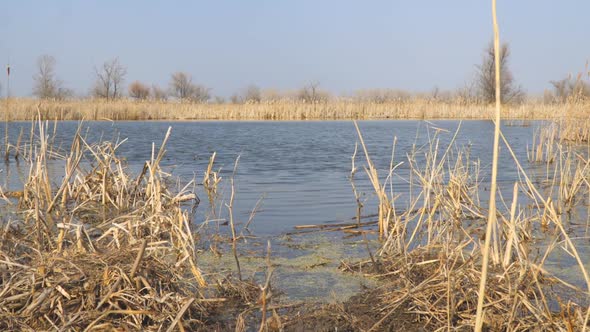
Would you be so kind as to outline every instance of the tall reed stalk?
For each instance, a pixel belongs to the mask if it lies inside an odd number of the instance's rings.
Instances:
[[[501,113],[501,89],[500,66],[500,34],[497,19],[496,4],[496,0],[492,0],[492,11],[494,35],[494,56],[495,60],[496,96],[496,102],[495,123],[491,181],[488,218],[486,230],[486,235],[483,249],[482,272],[478,296],[477,311],[476,315],[475,328],[475,332],[481,332],[483,325],[483,308],[485,297],[485,291],[487,279],[490,250],[490,246],[492,239],[492,233],[493,229],[496,225],[496,201],[497,179],[500,129]]]

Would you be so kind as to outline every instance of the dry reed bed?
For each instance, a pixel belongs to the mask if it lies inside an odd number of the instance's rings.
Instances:
[[[527,156],[530,163],[546,164],[546,173],[545,178],[549,188],[544,195],[556,202],[556,208],[558,213],[566,212],[571,214],[585,194],[587,195],[590,178],[590,117],[578,113],[571,116],[567,116],[542,124],[535,132],[532,145],[527,147]]]
[[[167,185],[168,177],[160,167],[170,130],[158,150],[154,147],[152,155],[140,174],[132,175],[128,173],[122,160],[117,157],[116,151],[121,142],[88,144],[78,131],[66,156],[63,179],[55,185],[56,179],[48,176],[49,153],[47,125],[39,123],[39,143],[30,146],[30,172],[22,192],[6,193],[4,208],[14,210],[14,215],[1,226],[0,237],[0,329],[5,330],[34,331],[43,330],[185,330],[207,330],[224,323],[215,318],[217,312],[227,313],[228,301],[238,310],[256,302],[260,289],[257,285],[222,276],[205,276],[199,268],[196,246],[199,240],[185,205],[198,205],[198,198],[186,187],[174,192]]]
[[[488,209],[480,203],[481,183],[478,163],[469,157],[469,151],[451,144],[445,147],[441,145],[436,131],[428,146],[411,151],[402,161],[410,164],[412,175],[408,180],[413,188],[405,206],[395,207],[400,195],[395,192],[392,179],[399,162],[392,157],[390,171],[381,178],[365,148],[366,163],[364,167],[379,199],[379,229],[383,244],[377,256],[369,261],[342,265],[345,270],[384,280],[385,284],[362,299],[362,304],[371,308],[373,317],[349,309],[359,305],[350,302],[337,308],[322,312],[324,318],[334,322],[342,329],[370,331],[396,330],[401,326],[422,327],[428,330],[448,330],[471,331],[475,324],[480,282],[482,275],[483,247]],[[589,189],[588,157],[578,154],[574,158],[581,161],[568,164],[572,171],[567,180],[560,177],[553,184],[556,190],[569,192],[556,205],[551,198],[553,193],[541,194],[516,160],[522,180],[515,183],[509,192],[498,196],[510,198],[506,202],[502,200],[497,213],[497,221],[492,225],[488,279],[484,294],[483,326],[492,331],[583,331],[587,325],[590,281],[582,260],[566,230],[568,219],[560,206],[576,205],[572,201],[588,195]],[[544,264],[550,256],[559,249],[568,254],[578,265],[580,273],[587,284],[583,290],[547,272]],[[558,164],[564,166],[573,155],[562,153]],[[550,239],[545,247],[539,247],[536,240],[541,237]],[[297,325],[297,319],[292,319],[286,323],[288,327]],[[359,130],[360,142],[364,149],[364,142]],[[507,142],[508,152],[515,156]],[[550,170],[552,176],[559,171]]]
[[[39,107],[43,119],[56,120],[102,120],[106,119],[115,120],[325,120],[348,119],[491,119],[494,111],[493,105],[465,102],[460,100],[446,101],[423,99],[403,100],[385,103],[334,101],[323,103],[306,103],[287,100],[255,104],[203,104],[147,101],[143,102],[128,100],[107,101],[97,100],[42,101],[32,99],[12,99],[3,103],[2,111],[6,114],[0,115],[4,119],[7,114],[8,120],[15,121],[36,119]],[[568,114],[580,114],[587,117],[588,103],[577,103],[573,108],[562,104],[546,104],[530,102],[520,105],[507,105],[503,111],[503,119],[551,119]]]

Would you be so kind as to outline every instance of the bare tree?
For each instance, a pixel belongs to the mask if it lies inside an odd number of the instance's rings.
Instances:
[[[167,91],[163,89],[156,85],[152,85],[152,95],[154,100],[161,101],[165,101],[168,99],[168,95]]]
[[[193,85],[192,93],[190,98],[189,98],[192,102],[205,103],[211,98],[210,91],[210,89],[204,86],[198,85]]]
[[[255,85],[249,85],[244,91],[244,93],[243,100],[248,103],[259,103],[261,100],[261,91],[259,87]]]
[[[55,76],[55,68],[56,62],[55,58],[49,55],[41,55],[37,60],[37,68],[38,72],[33,76],[34,83],[33,94],[38,97],[45,99],[49,98],[53,98],[57,89],[56,84],[57,84]]]
[[[56,95],[54,98],[60,100],[61,100],[73,97],[74,95],[74,91],[68,88],[66,88],[61,86],[59,87],[58,87]]]
[[[129,96],[137,100],[147,100],[150,94],[150,88],[146,85],[138,81],[135,81],[130,84],[128,88]]]
[[[582,99],[590,97],[590,84],[582,80],[582,76],[581,74],[574,78],[573,79],[572,75],[568,75],[568,77],[561,80],[554,81],[550,81],[554,89],[553,95],[554,97],[554,101],[561,102],[565,102],[573,98],[576,99]]]
[[[192,77],[184,72],[177,72],[172,74],[171,81],[171,90],[174,96],[181,100],[188,99],[192,92]]]
[[[239,94],[235,93],[230,96],[230,102],[233,104],[238,104],[242,103],[242,99]]]
[[[570,79],[569,77],[561,80],[551,81],[550,82],[554,89],[554,91],[553,96],[556,101],[565,102],[567,99],[570,93]]]
[[[201,102],[207,102],[210,98],[209,89],[203,86],[192,83],[192,76],[183,72],[177,72],[171,75],[171,91],[174,96],[182,101]]]
[[[122,91],[122,85],[127,72],[126,68],[122,66],[117,57],[104,62],[101,68],[94,67],[97,79],[92,92],[95,97],[104,98],[108,100],[121,97]]]
[[[477,76],[476,80],[478,95],[481,100],[488,103],[494,102],[496,94],[495,71],[495,55],[493,42],[485,49],[482,64],[477,67]],[[522,89],[516,85],[512,73],[508,67],[508,62],[510,55],[510,49],[508,44],[504,43],[500,49],[500,65],[501,79],[500,86],[501,98],[503,103],[512,102],[520,102],[524,96]]]
[[[319,89],[319,82],[311,82],[298,91],[297,95],[298,99],[299,99],[305,102],[315,103],[322,102],[326,102],[329,98],[329,94],[326,92]]]
[[[33,94],[39,98],[46,99],[63,99],[72,95],[71,90],[64,88],[62,81],[56,78],[55,71],[56,61],[54,57],[49,55],[41,55],[37,61],[37,68],[38,72],[33,76],[34,83]]]
[[[459,103],[470,103],[478,100],[477,93],[476,79],[471,79],[473,80],[466,81],[462,87],[460,87],[455,91],[454,96]]]

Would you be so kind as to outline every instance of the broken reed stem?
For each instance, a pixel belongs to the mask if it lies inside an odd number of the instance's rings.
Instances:
[[[355,162],[358,149],[358,144],[359,143],[355,142],[355,146],[353,154],[351,158],[352,162],[351,169],[349,180],[351,184],[356,203],[357,203],[356,217],[358,225],[360,226],[361,220],[361,215],[363,206],[363,202],[361,200],[361,196],[356,187],[355,181],[354,178],[357,171],[357,169],[355,166]]]
[[[190,298],[183,306],[179,311],[177,315],[172,323],[165,332],[172,332],[181,319],[184,314],[190,306],[195,300],[195,298]],[[184,329],[179,324],[179,329],[180,331],[184,331]]]
[[[141,243],[139,250],[133,265],[129,275],[129,279],[132,280],[137,272],[139,266],[144,255],[147,244],[147,240],[145,238]],[[96,308],[98,310],[110,297],[119,287],[122,281],[122,276],[119,276],[114,284],[107,293],[98,304]]]
[[[143,258],[147,244],[147,240],[143,239],[141,243],[140,248],[137,255],[130,273],[129,278],[132,279],[134,278],[136,273]]]
[[[273,272],[274,271],[270,260],[271,254],[271,244],[269,239],[267,242],[267,251],[266,260],[267,270],[265,283],[263,287],[261,287],[261,292],[262,290],[261,297],[261,324],[258,332],[262,332],[267,330],[266,324],[267,308],[267,294],[270,287],[271,279]]]
[[[241,236],[243,236],[244,232],[244,230],[248,232],[250,232],[249,227],[253,220],[261,205],[263,201],[266,196],[264,193],[258,200],[253,208],[250,213],[248,220],[244,226],[241,231]]]
[[[5,161],[9,161],[9,152],[10,148],[9,143],[9,136],[8,132],[9,128],[9,123],[10,103],[10,88],[8,85],[7,92],[6,101],[5,106],[6,104],[5,113],[5,143]]]
[[[234,179],[236,174],[240,156],[238,156],[235,162],[232,177],[230,180],[231,188],[231,192],[229,204],[225,204],[227,205],[229,216],[229,221],[232,234],[232,249],[237,268],[239,280],[242,280],[242,276],[241,271],[240,264],[237,251],[237,238],[234,220],[233,207],[235,195],[235,190]]]
[[[216,156],[216,152],[213,152],[209,159],[209,162],[203,178],[202,184],[205,188],[214,218],[217,216],[216,211],[216,207],[217,189],[218,185],[222,178],[218,176],[219,171],[214,171],[213,168]]]
[[[353,154],[351,158],[351,170],[349,179],[350,181],[357,205],[356,215],[357,225],[360,229],[361,225],[361,220],[363,204],[360,193],[358,191],[355,184],[354,177],[357,171],[355,164],[356,157],[358,149],[358,143],[355,142],[355,146]],[[377,264],[370,249],[366,233],[361,231],[366,248],[370,258],[373,264]],[[390,165],[390,169],[394,168]]]
[[[21,127],[17,141],[17,143],[15,149],[15,155],[14,157],[17,162],[19,160],[20,150],[20,146],[22,141],[23,131],[24,129],[25,128]]]
[[[486,237],[484,242],[482,266],[482,272],[478,295],[478,300],[475,325],[475,332],[481,332],[483,325],[483,306],[485,298],[485,291],[487,278],[491,238],[492,232],[496,222],[496,205],[497,173],[498,165],[499,143],[501,112],[501,92],[500,69],[500,37],[497,19],[496,4],[496,0],[492,0],[492,12],[494,35],[494,48],[495,66],[496,88],[496,102],[495,123],[491,181],[488,220],[486,230]]]

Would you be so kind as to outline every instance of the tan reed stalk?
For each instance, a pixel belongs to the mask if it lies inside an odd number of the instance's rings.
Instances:
[[[238,275],[239,280],[242,280],[242,276],[238,254],[237,249],[237,234],[234,221],[234,215],[233,210],[235,194],[235,185],[234,180],[236,173],[240,157],[239,155],[236,159],[232,176],[230,180],[231,192],[230,197],[229,204],[225,204],[228,210],[229,218],[229,222],[231,230],[232,236],[232,250],[236,264]]]
[[[565,148],[565,152],[560,152],[560,161],[559,166],[560,170],[559,175],[559,206],[560,210],[570,213],[574,208],[579,197],[582,192],[583,187],[590,175],[590,157],[586,160],[572,148]],[[560,146],[560,151],[564,148]]]
[[[533,142],[531,147],[527,149],[527,155],[529,162],[537,163],[541,162],[552,163],[555,159],[555,151],[554,151],[556,143],[555,142],[557,138],[558,133],[557,126],[554,122],[546,126],[543,126],[536,130],[533,136]]]
[[[490,251],[491,235],[496,223],[496,195],[499,146],[500,125],[501,117],[501,92],[500,69],[500,37],[497,19],[496,4],[496,0],[492,0],[492,11],[494,35],[495,74],[496,78],[496,102],[495,123],[492,168],[488,220],[486,230],[486,236],[483,249],[482,272],[478,296],[477,311],[476,315],[475,328],[475,332],[481,332],[483,325],[483,307],[484,303]]]
[[[516,222],[515,217],[518,198],[518,184],[516,181],[513,188],[513,198],[510,211],[509,231],[505,249],[503,264],[504,268],[507,268],[511,261],[512,253],[512,249],[513,243],[518,237],[516,227]]]
[[[429,139],[429,152],[424,173],[415,172],[411,172],[417,176],[421,183],[423,188],[423,193],[429,193],[436,181],[440,181],[447,157],[456,139],[462,124],[460,122],[448,146],[440,159],[438,159],[438,148],[440,141],[438,138],[438,129],[433,139]],[[440,202],[439,200],[435,198],[434,203],[431,204],[431,195],[425,194],[423,198],[423,207],[416,225],[408,241],[407,241],[405,250],[408,251],[420,229],[425,217],[428,230],[429,238],[432,233],[431,222],[437,208],[439,208]],[[409,160],[410,163],[416,164],[416,160]],[[419,169],[414,165],[413,170]]]
[[[528,188],[533,195],[533,197],[538,208],[542,206],[549,216],[550,220],[553,221],[560,231],[580,268],[585,280],[587,287],[589,293],[590,291],[590,276],[587,271],[578,252],[565,229],[553,206],[551,198],[545,199],[543,197],[536,188],[520,164],[513,150],[502,133],[500,133],[504,142],[524,179]],[[590,306],[585,318],[582,331],[586,331],[586,327],[590,316]],[[540,206],[537,199],[544,203]]]
[[[348,179],[352,188],[352,193],[354,194],[354,198],[356,202],[356,221],[357,227],[361,228],[361,223],[363,206],[363,202],[361,199],[361,195],[357,189],[355,184],[354,177],[357,171],[357,167],[355,166],[356,154],[358,151],[358,143],[355,142],[354,147],[354,152],[352,153],[351,162],[350,174]],[[376,264],[375,258],[369,247],[369,240],[367,239],[367,235],[364,231],[360,231],[363,236],[363,241],[364,243],[372,263]],[[392,169],[394,165],[390,165],[390,169]],[[394,171],[392,170],[390,174]]]
[[[353,121],[362,147],[365,154],[368,167],[364,169],[368,175],[379,200],[378,217],[379,237],[382,241],[389,232],[389,222],[392,215],[392,206],[388,197],[387,197],[385,185],[381,185],[379,179],[377,170],[371,159],[367,149],[359,127],[356,121]]]

